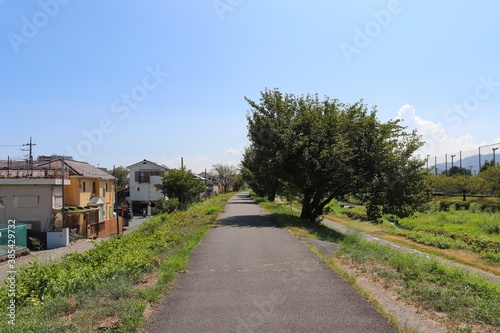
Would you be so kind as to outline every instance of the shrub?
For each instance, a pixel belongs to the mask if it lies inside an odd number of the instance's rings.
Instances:
[[[451,203],[451,202],[444,201],[440,201],[439,206],[439,211],[449,211],[449,210]]]
[[[455,210],[469,210],[470,206],[470,202],[458,201],[454,201],[453,203]]]
[[[152,209],[152,215],[158,215],[166,213],[171,213],[175,211],[179,208],[179,200],[176,198],[172,198],[168,200],[163,197],[158,199],[155,203],[155,205]]]

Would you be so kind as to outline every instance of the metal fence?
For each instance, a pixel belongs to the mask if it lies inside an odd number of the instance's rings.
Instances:
[[[0,257],[20,251],[26,249],[28,244],[27,243],[28,239],[27,234],[27,230],[26,225],[21,224],[17,225],[11,225],[11,227],[5,227],[0,229]]]
[[[485,162],[499,164],[500,160],[500,151],[496,151],[500,148],[500,143],[496,143],[478,147],[477,149],[452,152],[439,156],[427,155],[427,160],[426,167],[431,173],[438,174],[445,173],[453,167],[458,167],[469,170],[471,175],[477,175]]]

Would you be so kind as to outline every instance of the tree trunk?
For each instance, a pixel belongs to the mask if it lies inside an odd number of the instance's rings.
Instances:
[[[300,218],[315,222],[320,215],[322,215],[322,211],[323,207],[321,205],[321,198],[317,196],[315,196],[311,199],[310,195],[305,195],[304,197],[302,209]]]
[[[304,196],[301,213],[300,218],[310,220],[312,213],[311,200],[309,195],[304,195]]]
[[[463,201],[466,201],[466,190],[464,190],[466,189],[462,190],[463,194]]]
[[[276,191],[271,191],[269,192],[267,197],[268,201],[273,202],[275,201],[276,193]]]

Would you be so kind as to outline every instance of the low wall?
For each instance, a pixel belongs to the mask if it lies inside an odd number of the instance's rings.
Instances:
[[[69,242],[69,228],[64,228],[60,231],[53,231],[47,232],[47,249],[51,249],[63,247],[68,246]]]
[[[117,232],[117,218],[111,218],[99,223],[99,224],[95,223],[88,225],[87,234],[89,238],[94,238],[98,237],[100,238],[104,237],[109,236]],[[121,217],[118,217],[118,227],[121,234],[123,231],[123,221]]]

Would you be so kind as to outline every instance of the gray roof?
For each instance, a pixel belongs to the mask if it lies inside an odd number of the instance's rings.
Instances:
[[[157,163],[144,159],[144,160],[133,164],[127,167],[129,169],[130,169],[136,166],[146,165],[148,164],[157,167],[158,169],[169,170],[169,168],[163,165],[158,165]]]
[[[99,178],[109,180],[113,180],[115,177],[106,172],[85,162],[76,161],[72,160],[64,160],[65,164],[69,167],[79,176],[84,177]]]
[[[114,176],[105,171],[93,166],[86,162],[77,161],[73,160],[64,160],[64,162],[69,171],[70,176],[77,177],[99,178],[106,180],[113,180]],[[49,166],[52,168],[58,168],[57,163],[60,163],[60,160],[52,160],[47,162],[37,163],[35,167],[43,169]]]

